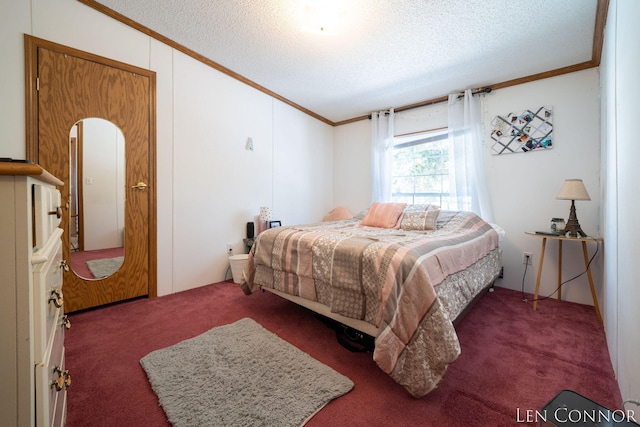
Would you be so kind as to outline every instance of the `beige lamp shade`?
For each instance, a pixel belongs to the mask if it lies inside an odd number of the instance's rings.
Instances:
[[[587,201],[591,200],[589,195],[581,179],[567,179],[564,183],[558,194],[556,195],[556,199],[563,200],[583,200]]]

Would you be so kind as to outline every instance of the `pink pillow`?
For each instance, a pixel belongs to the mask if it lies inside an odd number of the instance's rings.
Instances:
[[[323,221],[337,221],[347,219],[353,217],[353,214],[347,209],[341,206],[339,206],[329,212],[323,217]]]
[[[374,202],[361,222],[361,225],[384,228],[395,228],[398,224],[405,207],[407,203],[386,203]]]

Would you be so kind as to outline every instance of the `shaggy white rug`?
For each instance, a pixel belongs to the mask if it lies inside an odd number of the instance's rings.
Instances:
[[[119,269],[123,262],[124,256],[118,256],[120,257],[98,259],[86,261],[87,266],[91,272],[93,276],[97,279],[107,277],[114,273]]]
[[[348,392],[353,388],[353,382],[262,327],[252,319],[245,318],[231,324],[214,328],[200,335],[169,347],[151,352],[140,361],[158,398],[170,422],[175,426],[300,426],[331,400]]]

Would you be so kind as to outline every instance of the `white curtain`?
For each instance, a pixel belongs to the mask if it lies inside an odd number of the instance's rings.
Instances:
[[[471,89],[467,89],[463,97],[457,94],[449,94],[448,112],[449,151],[450,161],[450,192],[452,205],[451,209],[471,211],[479,215],[487,222],[493,221],[484,161],[482,128],[480,100],[473,97]]]
[[[372,154],[372,202],[387,202],[391,201],[392,168],[393,154],[394,128],[394,109],[388,111],[374,112],[371,114]]]

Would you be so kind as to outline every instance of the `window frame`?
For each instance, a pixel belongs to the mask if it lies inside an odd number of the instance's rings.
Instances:
[[[431,143],[449,139],[449,135],[448,128],[444,127],[395,137],[393,145],[392,182],[396,179],[403,179],[410,178],[414,180],[418,175],[403,176],[395,175],[396,166],[395,155],[397,149],[403,149]],[[418,204],[433,203],[443,207],[447,207],[450,192],[446,191],[421,193],[397,193],[393,191],[393,183],[392,188],[391,200],[395,202],[405,202],[408,204]],[[431,177],[438,176],[441,182],[441,189],[443,188],[442,181],[443,177],[446,177],[447,183],[446,187],[450,186],[450,171],[448,169],[444,172],[422,175],[424,177]],[[420,202],[416,203],[416,198],[437,199],[437,202]],[[444,162],[449,162],[450,157],[448,144],[446,154],[447,158]],[[406,199],[411,198],[411,203]]]

